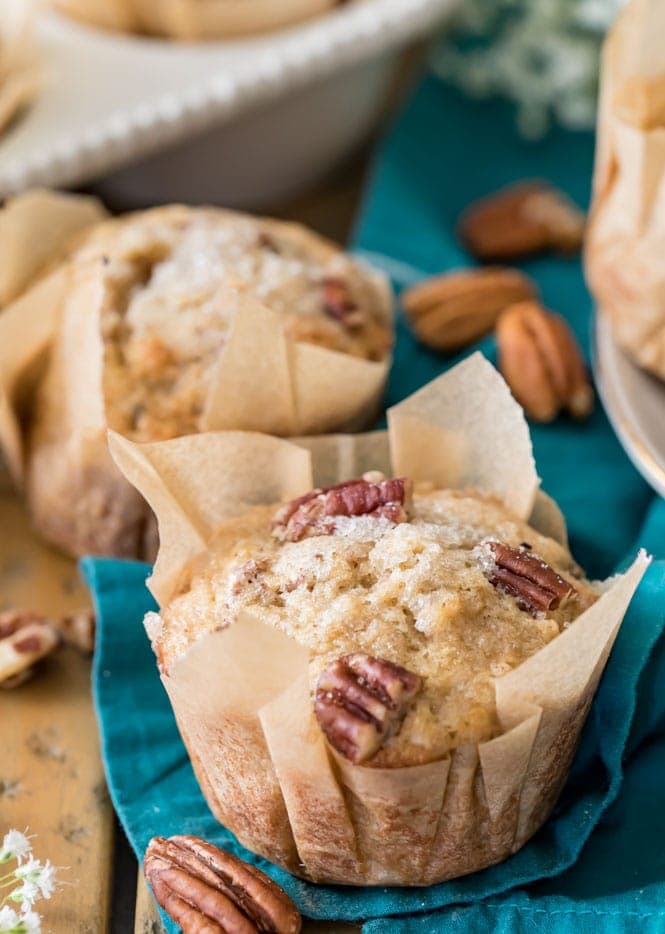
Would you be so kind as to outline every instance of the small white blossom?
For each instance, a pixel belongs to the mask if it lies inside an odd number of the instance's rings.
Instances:
[[[600,47],[605,34],[625,0],[465,0],[457,20],[457,28],[447,35],[433,61],[433,70],[474,96],[504,95],[517,104],[517,125],[524,135],[532,138],[544,135],[553,117],[567,127],[588,128],[594,125],[598,80]]]
[[[0,909],[0,931],[3,934],[7,934],[7,932],[14,932],[19,922],[19,915],[14,909],[7,905],[6,905]]]
[[[24,886],[35,886],[37,891],[37,895],[47,899],[51,897],[55,886],[55,867],[48,861],[44,864],[34,858],[30,858],[27,862],[17,868],[15,874],[18,879],[24,880]]]
[[[22,884],[12,891],[6,898],[16,904],[20,904],[23,911],[27,911],[31,909],[34,903],[39,898],[39,889],[36,883],[30,880],[24,880]]]
[[[19,923],[19,930],[20,934],[40,934],[41,930],[41,921],[39,916],[36,912],[28,911],[21,916]]]
[[[11,860],[21,861],[32,853],[32,848],[27,836],[19,831],[15,830],[10,830],[4,836],[2,846],[0,850],[0,863],[5,863]]]
[[[3,838],[3,844],[0,850],[0,861],[5,867],[0,874],[0,934],[39,934],[41,927],[40,917],[33,909],[34,902],[41,898],[50,898],[56,888],[56,870],[49,860],[43,863],[32,856],[32,848],[27,835],[11,829]],[[8,871],[6,865],[13,861],[15,866]],[[15,909],[14,905],[20,905],[20,913]]]
[[[43,865],[39,876],[37,882],[40,892],[42,898],[46,899],[50,899],[55,889],[56,881],[56,869],[48,860]]]

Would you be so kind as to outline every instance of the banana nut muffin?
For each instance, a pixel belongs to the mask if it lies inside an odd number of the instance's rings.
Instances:
[[[160,614],[147,614],[146,626],[163,671],[167,672],[203,634],[232,625],[240,610],[247,609],[307,647],[310,654],[311,691],[317,719],[330,744],[351,761],[375,767],[409,766],[436,760],[464,743],[485,741],[502,732],[496,715],[493,679],[510,671],[550,642],[598,598],[599,591],[586,580],[565,546],[544,536],[511,513],[498,499],[475,490],[440,490],[375,473],[331,488],[321,489],[281,507],[262,506],[222,526],[208,553],[188,566],[177,595]]]
[[[69,260],[76,265],[99,263],[106,293],[101,322],[105,349],[104,389],[108,426],[136,440],[161,440],[198,431],[216,362],[225,343],[235,310],[227,290],[234,289],[258,299],[283,319],[286,336],[370,361],[384,361],[392,346],[392,327],[384,281],[329,242],[300,226],[221,210],[169,206],[101,224]]]

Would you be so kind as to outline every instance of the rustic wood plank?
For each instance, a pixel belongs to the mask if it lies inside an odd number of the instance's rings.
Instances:
[[[134,930],[134,934],[162,934],[163,930],[159,914],[151,893],[147,885],[143,872],[139,869],[137,886],[136,909]]]
[[[49,859],[60,868],[59,879],[64,883],[51,900],[37,905],[44,919],[44,930],[58,934],[102,934],[108,929],[112,859],[112,810],[106,789],[99,753],[97,731],[90,695],[90,661],[71,649],[64,649],[45,662],[34,681],[0,695],[0,747],[4,751],[0,765],[0,831],[12,826],[36,835],[35,852],[38,858]],[[25,513],[5,487],[0,494],[0,608],[15,605],[54,615],[73,611],[89,602],[73,562],[48,549],[30,532]]]

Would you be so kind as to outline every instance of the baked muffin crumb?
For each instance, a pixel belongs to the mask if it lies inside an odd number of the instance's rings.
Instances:
[[[405,766],[436,760],[462,744],[487,740],[498,734],[493,682],[539,651],[597,599],[596,586],[577,576],[577,567],[566,547],[540,534],[510,512],[499,500],[475,490],[445,491],[415,487],[408,522],[366,515],[335,516],[333,532],[280,542],[270,530],[277,507],[260,507],[223,527],[207,556],[192,564],[181,592],[162,613],[161,631],[151,625],[153,644],[163,669],[168,670],[202,634],[231,625],[244,608],[309,648],[312,697],[320,674],[344,656],[359,652],[402,667],[422,680],[422,688],[398,729],[367,764],[373,767]],[[541,613],[523,609],[518,598],[493,584],[487,541],[537,556],[570,595]]]

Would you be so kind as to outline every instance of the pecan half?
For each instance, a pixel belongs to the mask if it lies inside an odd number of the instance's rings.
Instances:
[[[500,313],[512,304],[537,297],[537,290],[529,278],[514,269],[491,268],[459,271],[432,278],[409,289],[402,296],[402,303],[418,339],[432,349],[449,352],[458,350],[479,339],[492,329]]]
[[[315,712],[320,727],[330,744],[354,764],[359,764],[368,760],[398,731],[410,704],[422,688],[422,678],[395,663],[360,653],[354,653],[342,657],[320,675],[317,684],[315,702]]]
[[[531,254],[548,250],[570,253],[579,250],[584,239],[585,214],[562,193],[546,183],[538,182],[524,182],[503,189],[471,205],[462,215],[459,222],[459,234],[469,251],[480,260],[487,261],[514,259]]]
[[[498,322],[496,336],[499,352],[499,367],[517,400],[532,419],[543,422],[551,421],[563,408],[576,418],[585,418],[593,411],[594,395],[580,348],[572,332],[563,318],[546,310],[534,302],[525,302],[514,306],[503,313]]]
[[[336,526],[335,517],[369,516],[386,519],[396,524],[408,521],[408,514],[412,485],[410,481],[405,478],[372,480],[362,478],[323,488],[318,488],[305,495],[282,506],[274,515],[272,525],[274,534],[282,541],[296,542],[306,537],[334,534]]]
[[[362,315],[358,306],[351,296],[348,284],[342,277],[328,276],[321,281],[324,299],[324,309],[327,315],[347,327],[352,328],[362,324]]]
[[[15,687],[27,680],[33,672],[33,666],[56,649],[60,641],[59,635],[53,626],[43,617],[29,611],[10,610],[0,614],[0,684],[4,687]]]
[[[185,934],[257,934],[264,931],[273,934],[298,934],[301,928],[301,918],[296,908],[280,887],[261,871],[197,837],[184,835],[169,838],[155,837],[150,841],[144,857],[144,872],[159,904],[182,929]]]
[[[537,555],[522,547],[516,549],[501,542],[487,541],[482,546],[489,554],[490,560],[486,565],[486,573],[491,583],[498,589],[516,598],[519,607],[534,616],[541,612],[546,612],[557,608],[577,592],[575,587],[563,578],[550,566]]]
[[[94,651],[96,622],[94,613],[92,609],[83,609],[75,613],[67,615],[55,620],[55,624],[62,636],[64,642],[86,654],[90,654]]]

